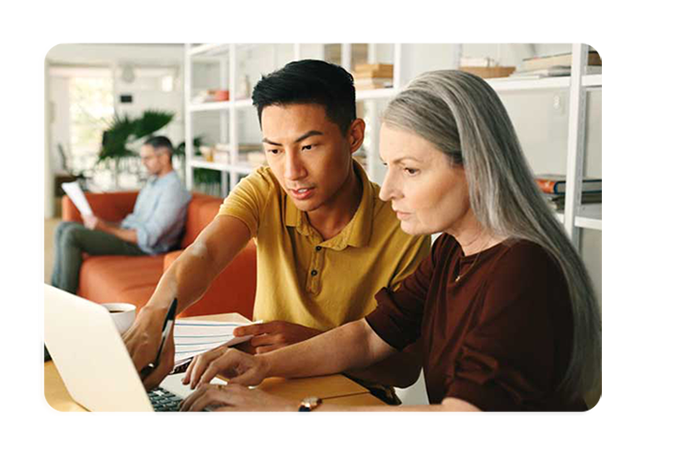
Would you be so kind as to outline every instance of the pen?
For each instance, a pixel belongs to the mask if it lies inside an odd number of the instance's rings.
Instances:
[[[177,300],[178,299],[174,298],[171,304],[169,309],[163,326],[161,342],[154,362],[148,366],[152,369],[155,369],[159,364],[160,358],[163,348],[173,326],[174,321],[177,308]]]

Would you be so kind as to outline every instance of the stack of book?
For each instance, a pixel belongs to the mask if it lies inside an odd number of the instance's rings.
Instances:
[[[514,78],[533,79],[547,77],[567,76],[571,75],[572,53],[561,54],[530,58],[524,60],[517,71],[510,75],[510,78]],[[588,58],[586,74],[598,74],[602,73],[602,62],[600,56],[596,50],[590,50]]]
[[[261,144],[239,144],[238,149],[239,161],[246,163],[253,167],[257,167],[267,165],[266,157]]]
[[[658,203],[700,203],[700,180],[612,180],[584,179],[582,186],[582,204],[595,204],[614,203],[618,204],[637,203],[645,204]],[[557,211],[564,210],[564,204],[566,197],[566,175],[541,175],[536,177],[537,184],[544,194],[550,207]]]
[[[591,47],[588,57],[588,65],[600,67],[622,67],[637,66],[642,67],[675,66],[685,67],[692,66],[700,66],[700,46],[676,45],[596,45]],[[516,77],[525,77],[529,76],[536,78],[571,75],[571,53],[540,57],[524,60],[521,69],[512,76]]]
[[[393,83],[393,64],[357,64],[353,75],[356,90],[379,89],[392,87]]]
[[[261,144],[239,144],[238,149],[238,161],[242,163],[246,163],[253,167],[267,165],[266,157]],[[202,145],[199,149],[205,161],[221,164],[230,164],[230,148],[229,144],[223,143],[218,143],[213,146]]]
[[[473,74],[485,79],[490,78],[498,78],[507,77],[515,71],[515,67],[498,66],[498,62],[490,58],[480,58],[466,57],[462,56],[460,60],[460,70]]]

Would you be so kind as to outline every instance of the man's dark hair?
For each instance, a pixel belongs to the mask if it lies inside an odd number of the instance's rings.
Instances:
[[[255,87],[252,96],[253,105],[257,108],[258,116],[260,123],[263,109],[271,105],[305,104],[310,103],[322,105],[325,109],[327,118],[338,125],[343,134],[347,133],[351,123],[356,119],[356,106],[354,82],[352,75],[341,67],[324,61],[316,60],[302,60],[289,63],[281,69],[262,77]]]
[[[150,145],[154,150],[166,149],[170,160],[172,161],[172,157],[174,149],[172,143],[167,137],[163,136],[155,136],[148,139],[143,145]]]

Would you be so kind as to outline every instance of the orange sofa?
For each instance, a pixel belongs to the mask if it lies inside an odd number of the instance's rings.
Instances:
[[[185,230],[180,249],[154,256],[86,256],[81,268],[78,295],[98,303],[113,302],[128,302],[140,308],[148,301],[163,273],[182,252],[215,217],[223,200],[201,194],[195,193],[188,206]],[[256,282],[256,249],[252,240],[215,280],[202,298],[182,313],[180,317],[236,312],[252,319]],[[95,215],[109,221],[120,221],[131,212],[135,204],[137,192],[85,193]],[[79,211],[68,197],[64,196],[62,200],[62,217],[64,221],[82,222]]]

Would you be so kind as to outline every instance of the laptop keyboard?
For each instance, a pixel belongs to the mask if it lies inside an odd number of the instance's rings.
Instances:
[[[147,393],[155,412],[171,412],[178,411],[182,400],[182,398],[162,388],[159,387]]]

